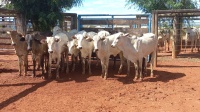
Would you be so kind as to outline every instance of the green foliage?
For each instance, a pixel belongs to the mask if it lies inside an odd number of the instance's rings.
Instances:
[[[25,15],[26,19],[31,21],[31,22],[33,25],[34,30],[45,31],[49,31],[52,27],[56,25],[58,20],[62,22],[63,16],[62,17],[63,8],[68,9],[72,8],[72,7],[81,5],[82,4],[82,0],[10,0],[11,2],[11,4],[7,4],[6,6],[7,8],[16,10]]]
[[[197,0],[126,0],[127,4],[126,5],[130,7],[128,8],[133,8],[131,7],[136,6],[137,9],[142,11],[146,13],[150,13],[154,10],[163,10],[178,9],[193,9],[197,8]]]

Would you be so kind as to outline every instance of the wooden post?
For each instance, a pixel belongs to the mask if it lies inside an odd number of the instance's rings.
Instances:
[[[154,31],[157,38],[158,38],[158,13],[156,11],[155,15],[154,19],[155,17],[155,24],[154,22],[155,26]],[[155,59],[154,64],[155,62],[154,67],[157,67],[157,49],[155,55]]]

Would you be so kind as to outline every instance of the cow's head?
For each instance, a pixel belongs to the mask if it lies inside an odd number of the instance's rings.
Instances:
[[[87,32],[86,31],[82,31],[82,32],[75,35],[74,38],[77,39],[78,46],[77,47],[78,49],[82,49],[83,46],[82,45],[84,41],[87,37]]]
[[[99,49],[98,45],[99,47],[101,44],[101,38],[97,35],[96,35],[92,38],[93,40],[94,48],[94,52],[97,52]]]
[[[55,35],[63,30],[59,27],[57,26],[56,25],[53,29],[53,35]]]
[[[47,43],[48,47],[48,51],[49,53],[53,53],[53,45],[55,42],[55,38],[53,37],[46,37],[46,41],[42,40],[46,43]]]
[[[105,37],[110,35],[111,34],[107,31],[101,30],[103,31],[99,31],[97,35],[102,39],[105,39]]]
[[[119,42],[122,42],[122,40],[128,38],[127,36],[129,36],[129,33],[123,34],[125,33],[120,32],[122,33],[117,34],[115,37],[113,43],[112,41],[111,47],[116,47],[117,44],[122,44]],[[130,38],[132,37],[128,37]],[[131,40],[132,39],[130,39],[130,40]]]
[[[25,37],[20,33],[19,33],[16,31],[7,31],[6,33],[10,35],[11,39],[11,45],[13,46],[17,45],[20,41],[24,41],[21,39]]]

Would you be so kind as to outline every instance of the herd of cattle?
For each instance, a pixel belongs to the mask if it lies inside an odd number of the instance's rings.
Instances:
[[[153,77],[153,67],[155,55],[158,46],[169,41],[170,37],[169,31],[165,30],[159,32],[159,37],[152,33],[146,33],[139,37],[131,34],[120,32],[111,34],[107,31],[103,30],[96,32],[91,32],[72,30],[68,32],[62,31],[62,29],[57,26],[53,28],[53,34],[43,34],[39,32],[33,32],[24,36],[20,34],[15,31],[10,31],[6,32],[10,35],[17,57],[18,55],[19,69],[19,75],[21,76],[22,72],[22,68],[24,65],[24,75],[27,75],[28,65],[28,54],[31,50],[32,55],[33,67],[33,77],[37,76],[36,75],[36,66],[38,62],[37,71],[41,67],[43,78],[46,70],[49,79],[52,78],[52,64],[55,63],[54,67],[56,67],[56,78],[59,79],[60,77],[60,70],[64,71],[67,75],[69,72],[69,55],[72,60],[72,73],[75,69],[75,65],[78,57],[82,63],[82,74],[86,74],[84,69],[88,68],[89,73],[87,74],[92,74],[91,65],[91,58],[93,53],[95,53],[98,60],[100,60],[102,68],[102,78],[107,79],[108,75],[108,71],[109,61],[111,55],[115,56],[119,55],[121,64],[117,73],[121,73],[124,64],[127,64],[127,75],[130,75],[130,62],[134,63],[135,69],[135,76],[134,80],[142,80],[143,76],[146,72],[146,67],[147,63],[145,60],[149,54],[151,58],[149,61],[151,72],[151,77]],[[188,41],[191,41],[192,47],[192,52],[194,44],[196,47],[199,36],[199,29],[186,29],[186,46]]]

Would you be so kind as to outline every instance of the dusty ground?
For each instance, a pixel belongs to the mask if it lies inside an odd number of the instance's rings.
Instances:
[[[131,67],[132,75],[131,77],[125,77],[126,69],[123,70],[123,74],[117,76],[117,70],[108,69],[111,76],[107,80],[103,80],[100,76],[101,67],[96,68],[93,62],[92,71],[92,76],[85,76],[81,75],[81,70],[80,65],[75,73],[71,73],[67,76],[62,74],[62,80],[45,80],[41,79],[40,72],[37,72],[37,77],[33,78],[29,76],[23,77],[18,77],[17,57],[14,53],[14,51],[9,51],[1,50],[0,53],[0,112],[45,112],[49,111],[56,112],[60,111],[65,112],[199,112],[200,108],[200,53],[192,53],[191,55],[181,54],[178,59],[171,59],[170,53],[159,54],[158,61],[158,67],[156,67],[154,73],[156,78],[145,77],[143,82],[134,82],[132,81],[134,69],[133,66]],[[28,75],[29,74],[30,76],[32,67],[30,63]]]

